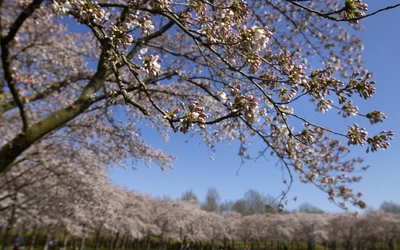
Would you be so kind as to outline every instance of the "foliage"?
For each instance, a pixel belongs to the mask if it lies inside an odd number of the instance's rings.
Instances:
[[[265,143],[259,154],[277,158],[289,175],[288,189],[293,180],[292,172],[296,170],[301,181],[314,184],[327,193],[332,201],[339,199],[339,205],[345,207],[348,201],[363,208],[365,204],[348,185],[361,179],[356,174],[363,160],[346,158],[351,145],[367,145],[367,152],[388,148],[393,131],[383,131],[375,135],[369,135],[364,127],[348,120],[348,131],[337,131],[309,118],[309,110],[303,111],[302,100],[309,100],[320,114],[335,109],[344,118],[359,116],[374,124],[382,121],[386,116],[380,111],[361,113],[355,103],[361,99],[369,99],[375,94],[375,84],[370,73],[362,68],[361,53],[363,46],[361,40],[352,36],[345,27],[349,23],[353,29],[361,29],[358,23],[365,17],[381,11],[366,14],[367,5],[360,0],[339,0],[293,1],[255,1],[233,0],[227,1],[159,0],[95,1],[83,0],[20,0],[15,1],[1,1],[1,30],[0,133],[0,172],[47,164],[48,168],[56,172],[58,161],[64,160],[66,168],[81,157],[100,165],[117,164],[123,166],[140,161],[157,164],[165,170],[170,167],[175,159],[146,143],[140,132],[140,123],[145,121],[167,139],[171,131],[198,134],[212,150],[217,142],[237,140],[241,143],[239,155],[245,160],[252,158],[248,150],[252,136],[260,138]],[[77,24],[87,28],[85,33],[73,32]],[[283,191],[283,201],[288,190]],[[67,23],[76,23],[68,28]]]

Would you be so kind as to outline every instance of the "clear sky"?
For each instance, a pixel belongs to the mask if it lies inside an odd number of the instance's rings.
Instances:
[[[177,156],[178,160],[174,165],[175,169],[165,174],[157,167],[148,168],[143,166],[136,170],[116,168],[112,174],[112,178],[116,183],[141,192],[148,193],[156,197],[168,196],[174,199],[179,198],[184,191],[191,189],[195,192],[200,200],[204,200],[208,187],[216,187],[222,200],[236,200],[242,197],[247,190],[253,189],[265,194],[277,196],[284,187],[282,183],[282,173],[275,165],[276,159],[253,161],[248,161],[237,174],[241,161],[237,154],[239,146],[234,143],[230,146],[223,144],[218,145],[214,161],[210,159],[211,155],[206,146],[200,143],[201,138],[192,138],[186,143],[188,136],[179,134],[172,134],[169,143],[165,143],[156,132],[144,127],[142,132],[145,139],[156,147],[161,148],[167,153]],[[365,148],[355,150],[351,156],[365,158],[366,163],[372,167],[363,174],[364,180],[352,187],[364,193],[364,199],[370,207],[377,208],[384,201],[393,201],[400,204],[400,130],[400,114],[398,110],[400,106],[400,31],[398,24],[400,13],[400,7],[368,18],[362,22],[365,28],[363,32],[358,32],[358,36],[364,40],[365,49],[363,59],[366,63],[365,67],[374,73],[373,79],[377,82],[377,93],[373,98],[365,102],[358,103],[361,111],[381,110],[389,117],[383,124],[376,125],[377,130],[392,129],[395,133],[395,139],[391,142],[391,146],[388,150],[370,154],[365,154]],[[340,209],[328,201],[326,195],[310,184],[303,184],[296,181],[288,197],[298,196],[300,200],[296,203],[292,201],[287,208],[293,209],[303,202],[308,202],[327,211],[340,211]],[[370,12],[387,5],[395,5],[397,1],[372,1],[366,1],[369,5]],[[346,130],[349,120],[342,120],[338,115],[332,126],[344,125]]]

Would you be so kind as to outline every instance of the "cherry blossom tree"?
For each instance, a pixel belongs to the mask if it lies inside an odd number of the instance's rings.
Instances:
[[[399,234],[400,230],[398,225],[400,218],[398,213],[379,211],[372,211],[364,218],[365,220],[362,234],[364,237],[362,243],[366,244],[368,241],[373,244],[373,248],[377,242],[383,243],[383,246],[385,249],[392,250],[396,248],[396,245],[399,241]],[[363,233],[368,232],[365,234]]]
[[[23,161],[12,169],[0,177],[0,186],[3,191],[0,197],[0,209],[1,213],[8,221],[6,230],[3,235],[4,239],[8,239],[10,230],[16,225],[22,224],[31,229],[33,234],[38,230],[37,225],[40,225],[42,231],[46,231],[50,232],[61,228],[76,233],[80,230],[71,230],[71,228],[81,227],[81,220],[75,216],[74,211],[79,210],[78,206],[93,206],[93,200],[88,197],[94,197],[94,190],[99,186],[103,186],[107,175],[103,163],[92,160],[90,155],[86,155],[84,151],[78,150],[64,150],[58,143],[53,143],[47,148],[43,148],[44,154],[34,154],[27,160]],[[57,155],[63,155],[64,157],[54,157]]]
[[[342,241],[341,234],[340,236],[341,229],[343,225],[341,220],[337,220],[340,215],[341,214],[327,214],[328,225],[327,228],[327,238],[325,243],[326,243],[329,249],[336,250],[339,245]]]
[[[320,214],[297,213],[298,218],[299,216],[299,229],[300,229],[297,233],[302,235],[302,239],[307,243],[307,250],[315,250],[315,242],[322,242],[326,241],[327,234],[326,233],[325,228],[327,224],[326,217]]]
[[[207,236],[208,241],[211,241],[211,250],[215,250],[215,244],[216,240],[223,240],[224,236],[225,235],[226,235],[225,229],[226,230],[224,223],[224,219],[222,215],[215,213],[217,212],[209,212],[205,221],[203,225],[204,225],[204,229]]]
[[[362,167],[362,160],[345,157],[353,145],[367,146],[367,152],[387,148],[394,132],[386,130],[370,136],[365,128],[347,119],[348,129],[330,128],[326,124],[314,122],[308,114],[310,110],[298,107],[302,100],[310,100],[318,113],[339,113],[344,119],[357,115],[372,124],[382,122],[386,115],[379,111],[359,111],[355,101],[371,98],[375,92],[375,83],[371,73],[362,68],[361,54],[363,47],[361,40],[350,35],[346,27],[360,29],[363,18],[400,5],[389,6],[375,12],[367,12],[368,6],[362,0],[270,1],[256,1],[232,0],[228,1],[156,0],[102,1],[76,0],[20,0],[16,1],[1,1],[1,31],[0,132],[0,170],[2,174],[15,167],[55,141],[64,143],[65,148],[77,147],[102,160],[104,164],[135,165],[137,161],[152,162],[167,170],[175,159],[146,143],[140,132],[140,123],[145,121],[167,139],[171,131],[201,135],[206,145],[213,149],[215,143],[238,139],[240,143],[240,156],[245,160],[252,157],[248,150],[253,137],[260,137],[264,144],[259,153],[275,157],[289,175],[288,190],[293,180],[292,172],[296,171],[303,182],[312,183],[328,194],[331,200],[341,199],[340,204],[343,208],[348,201],[360,207],[366,206],[347,184],[361,180],[354,173]],[[82,27],[86,33],[73,32],[76,26]]]
[[[242,218],[241,214],[240,214],[236,212],[223,212],[222,215],[224,219],[225,235],[226,233],[224,240],[224,249],[228,248],[227,247],[227,244],[230,244],[231,248],[231,249],[235,249],[235,241],[239,240],[240,230],[241,229],[240,224]],[[228,240],[231,242],[226,242],[226,240]]]

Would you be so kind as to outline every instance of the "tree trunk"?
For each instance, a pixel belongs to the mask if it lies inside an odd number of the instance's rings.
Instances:
[[[332,250],[336,250],[337,248],[336,240],[335,242],[334,240],[331,244],[330,249]]]
[[[50,238],[50,233],[48,231],[47,229],[46,238],[45,244],[43,250],[48,250],[48,245]]]
[[[0,225],[0,235],[3,235],[3,231],[4,225]],[[3,246],[3,240],[1,236],[0,239],[0,245]]]
[[[314,250],[314,242],[311,240],[310,239],[307,243],[307,250]]]
[[[74,238],[73,236],[71,239],[71,246],[72,250],[75,250],[76,240],[75,236]]]
[[[80,250],[84,250],[85,249],[85,245],[86,233],[87,232],[83,231],[83,237],[82,235]]]
[[[158,248],[159,250],[163,250],[164,242],[164,240],[162,234],[159,236]]]
[[[109,242],[108,246],[109,250],[112,250],[114,239],[113,235],[112,233],[109,237]]]
[[[123,250],[121,249],[123,249],[123,245],[126,237],[124,234],[121,239],[120,237],[120,239],[117,246],[116,245],[116,250],[119,249]]]
[[[100,237],[101,232],[101,228],[95,231],[95,250],[98,250],[99,249]]]
[[[118,242],[120,234],[119,231],[116,233],[116,236],[113,244],[111,250],[116,250],[118,245]]]
[[[150,250],[150,233],[149,231],[147,236],[146,243],[146,249],[149,250]]]
[[[68,233],[66,229],[64,230],[63,241],[63,249],[66,250],[67,250],[68,237]]]
[[[135,242],[135,249],[138,250],[139,250],[139,239],[136,239]]]
[[[394,240],[391,238],[388,242],[388,249],[390,250],[394,250],[395,248]]]
[[[37,227],[35,224],[32,230],[31,239],[31,240],[29,249],[32,250],[34,250],[37,236]]]
[[[11,244],[12,240],[10,236],[10,233],[14,225],[16,218],[15,214],[16,212],[17,206],[16,208],[17,200],[17,194],[16,192],[13,196],[13,203],[11,213],[6,227],[3,236],[3,244],[2,249],[5,250],[7,249],[8,244]]]
[[[127,235],[126,237],[125,235],[123,242],[122,240],[121,249],[124,250],[126,249],[127,242],[128,242],[130,237]]]

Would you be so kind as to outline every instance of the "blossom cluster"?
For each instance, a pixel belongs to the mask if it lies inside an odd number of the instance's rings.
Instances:
[[[370,145],[370,150],[373,152],[375,152],[379,149],[377,148],[387,149],[390,145],[391,144],[387,141],[393,139],[394,133],[393,131],[383,131],[379,133],[379,134],[367,139],[368,144]],[[369,148],[368,147],[367,152],[369,152]]]
[[[182,102],[180,104],[181,107],[184,111],[184,116],[182,117],[177,119],[177,114],[179,113],[179,109],[175,109],[174,111],[167,111],[165,116],[163,117],[166,119],[172,122],[178,121],[179,123],[178,125],[174,127],[174,132],[180,131],[181,132],[185,134],[188,133],[190,127],[191,127],[195,124],[197,124],[201,129],[205,129],[205,124],[208,117],[208,116],[205,112],[205,111],[204,107],[199,106],[199,101],[192,101],[188,106],[186,109],[186,105]]]
[[[192,1],[189,2],[191,7],[194,11],[194,18],[189,11],[187,22],[193,24],[193,20],[199,23],[201,33],[206,36],[205,42],[212,44],[218,44],[220,43],[228,45],[235,45],[240,39],[237,34],[237,30],[244,26],[247,19],[250,13],[250,9],[245,1],[241,0],[228,1],[211,4],[211,6],[200,1]]]
[[[244,116],[245,120],[251,124],[258,121],[260,112],[259,107],[259,98],[255,97],[252,95],[244,95],[240,94],[241,85],[237,83],[230,91],[230,95],[233,97],[233,101],[227,104],[228,108],[233,112],[240,111],[244,111]],[[220,92],[218,96],[222,103],[226,103],[229,99],[225,92]]]
[[[63,2],[53,1],[52,7],[54,12],[57,14],[67,14],[71,11],[75,11],[79,18],[78,21],[99,24],[109,19],[109,14],[104,9],[100,8],[99,3],[95,1],[79,0],[68,0]]]
[[[259,56],[259,52],[265,49],[269,40],[272,36],[272,32],[269,31],[267,27],[262,28],[257,26],[253,26],[249,28],[245,26],[241,31],[239,35],[240,35],[240,42],[237,47],[245,53],[246,59],[250,66],[249,71],[254,74],[262,65],[262,61]]]
[[[366,3],[362,3],[362,0],[346,0],[345,3],[344,11],[344,15],[346,19],[352,19],[362,17],[366,14],[363,12],[368,10],[368,6]],[[358,24],[358,20],[350,20],[351,24],[352,23]]]
[[[137,57],[142,60],[143,67],[141,68],[143,72],[144,72],[150,75],[151,76],[157,76],[160,74],[161,70],[161,65],[159,64],[163,61],[159,58],[159,55],[153,55],[145,56],[148,50],[147,48],[142,48],[140,51],[140,55]]]
[[[245,26],[241,32],[241,39],[242,37],[241,47],[247,51],[251,52],[256,53],[266,48],[266,45],[271,37],[272,37],[272,32],[268,31],[268,27],[261,28],[257,26],[253,26],[249,28]]]
[[[368,132],[364,129],[366,128],[360,128],[358,124],[356,122],[353,126],[349,126],[348,131],[348,136],[349,140],[348,143],[350,145],[360,145],[362,146],[366,144],[367,140]]]

